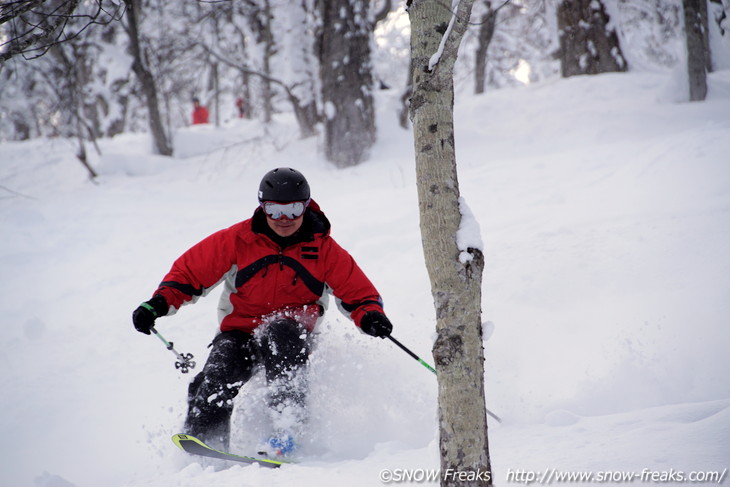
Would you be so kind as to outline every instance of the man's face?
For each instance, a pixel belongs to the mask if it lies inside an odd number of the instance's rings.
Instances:
[[[269,227],[278,235],[282,237],[288,237],[294,234],[302,226],[303,220],[303,215],[293,219],[285,217],[275,220],[267,215],[266,217]]]
[[[309,199],[305,201],[280,202],[270,201],[262,201],[260,205],[266,215],[267,223],[272,230],[278,235],[282,237],[288,237],[294,234],[302,226],[304,213],[309,203]]]

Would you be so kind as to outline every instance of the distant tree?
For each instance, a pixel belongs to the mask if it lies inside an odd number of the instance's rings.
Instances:
[[[496,30],[498,14],[506,7],[510,7],[505,15],[512,18],[520,16],[527,17],[532,13],[525,5],[518,5],[511,0],[499,0],[499,2],[491,0],[483,0],[475,2],[475,6],[479,6],[481,12],[477,20],[472,22],[476,28],[477,43],[474,55],[475,94],[484,93],[487,82],[487,54]],[[529,44],[529,35],[534,35],[534,26],[528,25],[519,32],[520,44]]]
[[[290,73],[290,78],[285,80],[286,87],[285,91],[287,98],[290,102],[299,125],[301,138],[317,135],[317,125],[321,120],[320,114],[318,110],[318,102],[321,98],[320,91],[318,55],[316,51],[317,40],[311,33],[316,32],[317,12],[313,0],[300,1],[300,6],[286,5],[286,20],[279,29],[283,30],[279,50],[283,57],[288,60],[286,73]]]
[[[487,52],[494,34],[497,16],[497,10],[493,8],[491,0],[481,0],[484,9],[479,22],[478,43],[475,55],[475,94],[479,94],[484,93],[486,81],[486,74]]]
[[[276,44],[273,20],[272,6],[269,0],[254,0],[247,3],[247,16],[248,28],[253,42],[249,42],[249,61],[253,66],[255,71],[263,75],[252,80],[257,89],[254,103],[262,112],[262,122],[267,123],[272,120],[273,112],[273,89],[271,81],[273,57],[276,51]]]
[[[340,168],[355,165],[367,159],[371,148],[376,139],[373,95],[372,97],[373,82],[370,47],[372,28],[369,0],[318,0],[320,28],[317,38],[325,141],[324,150],[326,158]]]
[[[207,4],[195,25],[202,26],[211,35],[195,35],[194,46],[202,50],[202,56],[219,66],[218,71],[228,69],[227,76],[219,75],[222,83],[228,83],[228,90],[237,97],[242,97],[247,106],[247,118],[258,118],[265,123],[270,122],[276,109],[275,104],[282,94],[289,103],[298,123],[301,137],[306,138],[317,134],[317,125],[320,119],[317,106],[318,62],[314,49],[315,40],[313,35],[315,18],[313,7],[306,2],[281,4],[270,3],[267,15],[266,3],[251,2],[224,2]],[[287,109],[279,106],[279,110]]]
[[[77,8],[74,15],[66,19],[64,40],[37,45],[0,65],[0,108],[12,124],[12,128],[0,121],[0,130],[14,138],[25,138],[41,136],[61,136],[79,139],[81,146],[85,140],[94,143],[98,137],[115,135],[123,130],[126,111],[126,95],[128,84],[127,66],[118,66],[117,62],[125,57],[119,55],[116,44],[120,22],[115,22],[89,28],[88,20],[84,14],[91,5],[95,15],[97,6],[85,2]],[[39,11],[32,11],[38,22],[45,22]],[[31,11],[27,11],[23,22],[30,22]],[[16,29],[20,20],[10,21]],[[82,30],[84,35],[71,35]]]
[[[711,69],[711,57],[709,47],[707,0],[683,0],[686,45],[687,51],[687,66],[690,101],[701,101],[706,98],[707,90],[707,74]]]
[[[62,136],[77,138],[78,148],[77,157],[87,170],[92,179],[97,176],[89,161],[85,142],[90,140],[99,152],[96,140],[103,135],[100,110],[104,108],[104,100],[97,97],[97,92],[92,88],[96,73],[94,64],[97,59],[94,46],[88,42],[76,40],[70,42],[54,45],[49,50],[47,55],[51,57],[53,67],[52,76],[57,82],[49,86],[55,93],[57,119],[56,124]]]
[[[558,47],[556,31],[556,2],[552,0],[488,0],[475,0],[469,29],[465,35],[455,70],[455,82],[457,86],[473,81],[475,94],[490,88],[498,88],[521,85],[524,81],[537,82],[554,77],[559,71],[559,65],[555,57]]]
[[[726,37],[730,36],[730,1],[726,0],[708,0],[708,17],[710,17],[710,11],[713,22],[714,21],[721,36]]]
[[[155,151],[160,155],[169,156],[173,155],[173,148],[170,136],[164,126],[161,111],[157,83],[149,66],[140,28],[140,23],[142,15],[142,0],[125,0],[127,7],[127,19],[126,26],[129,39],[129,46],[133,59],[132,68],[140,84],[147,105],[149,126],[152,134]]]
[[[437,337],[433,349],[438,381],[439,426],[442,486],[490,486],[491,482],[484,383],[484,363],[481,317],[481,283],[484,260],[481,250],[474,248],[459,248],[457,233],[464,217],[458,182],[453,117],[454,95],[453,69],[459,47],[470,17],[473,0],[461,0],[453,13],[441,0],[414,0],[407,3],[411,26],[411,50],[413,74],[413,91],[410,106],[414,137],[421,234],[435,308]],[[467,475],[467,480],[448,476],[445,472],[457,472]]]
[[[708,39],[710,43],[710,62],[709,71],[730,69],[730,58],[727,54],[730,49],[730,0],[709,0],[707,5],[708,11]]]
[[[0,35],[0,61],[0,65],[15,56],[35,57],[42,56],[50,47],[76,38],[88,27],[95,24],[106,25],[121,18],[122,8],[114,3],[110,6],[101,0],[91,0],[82,2],[81,0],[13,0],[0,3]]]
[[[510,3],[510,0],[503,1],[501,5],[497,7],[493,5],[491,0],[480,0],[483,9],[478,23],[477,46],[474,56],[474,93],[478,95],[484,92],[487,81],[487,52],[494,36],[494,31],[497,24],[497,14],[501,8]]]
[[[610,27],[610,19],[604,4],[604,0],[560,0],[557,9],[558,28],[560,44],[559,55],[561,63],[561,71],[563,78],[578,75],[626,71],[628,66],[621,49],[618,37],[614,29]]]

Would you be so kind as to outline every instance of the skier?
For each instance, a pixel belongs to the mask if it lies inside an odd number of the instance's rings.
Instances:
[[[209,113],[207,108],[201,104],[199,98],[193,97],[192,101],[193,105],[192,120],[192,124],[207,124],[209,120]]]
[[[187,414],[184,432],[227,451],[234,398],[259,367],[263,367],[269,391],[269,404],[274,430],[268,442],[268,452],[285,455],[294,451],[296,432],[291,423],[292,416],[299,425],[306,419],[306,380],[303,373],[311,347],[312,333],[325,310],[329,290],[360,329],[368,335],[384,338],[390,335],[393,326],[384,313],[381,298],[373,285],[350,255],[330,237],[330,223],[315,201],[310,198],[310,187],[304,176],[295,169],[282,167],[267,172],[261,180],[258,193],[259,205],[251,218],[211,235],[192,247],[177,259],[149,301],[144,302],[133,313],[133,325],[139,332],[149,334],[157,317],[173,315],[182,305],[194,302],[222,281],[224,286],[218,310],[220,329],[215,337],[205,366],[189,385]]]
[[[235,100],[235,105],[237,109],[239,118],[245,118],[246,115],[245,110],[245,103],[243,97],[237,97],[236,102]]]

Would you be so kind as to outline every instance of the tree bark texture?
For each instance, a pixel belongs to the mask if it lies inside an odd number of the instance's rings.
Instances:
[[[325,157],[339,167],[354,166],[367,159],[376,138],[372,92],[373,84],[370,45],[369,0],[323,0],[319,3],[322,22],[322,27],[319,40],[320,76],[322,87],[322,103],[324,107]]]
[[[683,0],[687,56],[687,66],[690,101],[703,101],[707,94],[707,74],[710,62],[708,31],[708,21],[706,0]]]
[[[425,258],[435,305],[437,324],[437,337],[433,350],[438,379],[439,423],[442,486],[491,486],[490,464],[488,447],[481,320],[481,281],[484,259],[478,249],[469,249],[473,259],[466,263],[460,262],[456,237],[461,221],[453,120],[453,67],[460,41],[470,16],[472,2],[463,0],[459,3],[455,21],[449,29],[452,13],[440,0],[414,0],[409,6],[413,76],[413,94],[410,107],[414,133],[421,233]],[[440,47],[441,38],[450,30],[449,40]],[[434,67],[432,55],[438,52],[442,54]],[[466,479],[450,475],[458,472],[467,475]]]
[[[563,77],[611,72],[623,72],[627,70],[628,66],[622,53],[616,32],[608,28],[610,20],[602,0],[562,0],[557,9],[560,48],[561,72]]]

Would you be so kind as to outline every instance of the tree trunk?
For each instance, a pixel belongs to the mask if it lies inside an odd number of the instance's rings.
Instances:
[[[453,117],[453,68],[459,44],[467,26],[473,1],[460,0],[455,17],[437,0],[415,0],[409,3],[409,15],[411,23],[411,50],[414,86],[410,109],[414,130],[420,221],[424,253],[436,310],[437,338],[433,349],[438,381],[441,486],[490,486],[491,482],[486,413],[481,318],[481,279],[484,261],[480,249],[459,249],[456,236],[462,220],[456,162]],[[444,44],[440,44],[445,33],[447,38]],[[438,59],[432,56],[438,52],[442,53]]]
[[[616,32],[609,29],[609,18],[602,0],[562,0],[557,9],[560,44],[561,71],[563,77],[579,75],[626,71],[628,67],[621,50]]]
[[[400,97],[401,109],[398,115],[399,125],[403,128],[408,130],[409,127],[410,100],[413,93],[413,57],[411,56],[407,80],[405,89],[402,92]]]
[[[478,44],[475,55],[475,94],[481,94],[485,92],[486,78],[487,52],[495,30],[497,13],[492,7],[490,0],[484,0],[486,11],[481,18],[478,36]]]
[[[719,35],[723,37],[728,36],[728,14],[730,11],[730,4],[726,8],[724,5],[723,0],[709,0],[707,7],[708,26],[711,20],[715,25],[713,27],[717,30]],[[716,68],[711,61],[708,67],[708,72],[713,72]],[[709,35],[708,37],[708,45],[709,43]]]
[[[368,13],[369,0],[320,0],[322,29],[319,37],[320,77],[324,110],[325,142],[325,157],[339,167],[344,167],[356,165],[366,160],[376,138],[372,92],[372,73],[370,45],[371,32]]]
[[[124,0],[127,5],[128,25],[128,32],[130,40],[130,48],[133,59],[132,68],[140,82],[147,103],[149,122],[156,151],[160,155],[169,156],[173,155],[173,148],[165,131],[159,108],[158,96],[156,84],[152,73],[148,70],[144,61],[139,32],[139,25],[141,0]]]
[[[263,29],[262,33],[263,37],[264,49],[263,63],[262,70],[267,76],[271,76],[271,58],[273,57],[275,49],[274,42],[274,38],[272,30],[272,15],[270,2],[265,0],[263,12]],[[264,111],[263,122],[270,123],[273,116],[273,92],[271,83],[266,79],[262,79],[262,95],[264,103],[263,106]]]
[[[709,49],[707,7],[706,0],[683,0],[687,54],[687,65],[690,101],[702,101],[706,98],[707,90],[707,82],[706,78],[709,67],[710,54]]]
[[[313,99],[308,105],[302,105],[300,101],[294,96],[290,95],[290,99],[298,125],[300,133],[300,138],[304,139],[317,135],[317,124],[319,121],[319,116],[317,110],[316,102]]]
[[[282,53],[287,53],[293,60],[290,64],[291,73],[288,80],[286,90],[290,100],[299,126],[301,139],[318,135],[318,125],[321,120],[321,114],[317,103],[320,98],[319,66],[317,48],[317,36],[311,33],[317,31],[317,23],[319,8],[313,0],[306,0],[295,6],[287,7],[288,11],[296,10],[292,15],[287,16],[288,23],[282,26],[288,34],[280,43]]]

